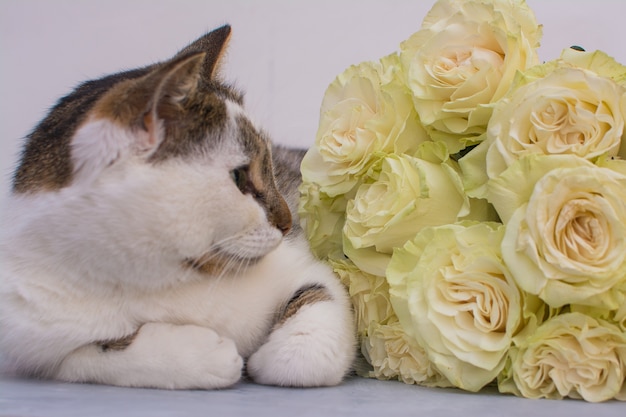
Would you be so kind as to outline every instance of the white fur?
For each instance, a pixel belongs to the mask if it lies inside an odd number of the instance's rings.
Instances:
[[[74,163],[74,186],[78,185],[89,186],[102,172],[106,168],[116,162],[121,158],[129,156],[131,153],[144,158],[150,155],[161,141],[164,133],[161,121],[156,119],[149,132],[142,129],[128,130],[107,119],[99,119],[91,117],[76,130],[72,141],[71,152]]]
[[[281,234],[269,225],[264,212],[251,196],[239,193],[229,176],[229,171],[244,162],[238,148],[226,145],[209,154],[185,161],[174,159],[158,164],[147,164],[124,143],[131,133],[100,119],[84,125],[75,138],[73,156],[82,168],[75,183],[57,192],[43,192],[11,197],[4,215],[0,245],[0,351],[16,371],[64,380],[163,388],[217,388],[230,386],[239,379],[244,358],[250,358],[250,372],[258,382],[294,386],[332,385],[339,383],[351,364],[354,339],[348,298],[330,270],[312,258],[304,241],[281,241]],[[240,250],[254,256],[268,254],[257,264],[237,275],[210,277],[180,265],[184,258],[197,258],[217,244],[226,252]],[[284,304],[300,287],[320,283],[328,288],[333,300],[307,306],[270,335],[278,307]],[[119,339],[141,328],[134,341],[126,350],[102,352],[93,342]],[[88,138],[104,140],[103,145],[89,150]]]
[[[219,388],[232,385],[239,380],[243,363],[236,346],[232,340],[220,337],[216,332],[208,328],[195,325],[178,325],[163,323],[149,323],[142,326],[138,334],[131,345],[123,351],[114,351],[103,354],[99,348],[94,345],[85,345],[75,350],[63,360],[57,371],[57,378],[68,381],[79,381],[92,379],[92,375],[97,375],[97,382],[121,386],[168,388]]]

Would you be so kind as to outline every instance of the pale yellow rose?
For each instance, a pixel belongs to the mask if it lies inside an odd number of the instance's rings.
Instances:
[[[392,308],[389,298],[389,286],[385,277],[372,275],[359,270],[349,259],[329,259],[330,263],[342,282],[348,289],[355,313],[357,333],[361,342],[361,349],[365,359],[371,367],[362,375],[379,379],[398,379],[409,384],[419,383],[423,385],[438,386],[449,386],[444,378],[430,363],[421,347],[406,337]]]
[[[549,319],[526,337],[516,341],[509,354],[511,358],[499,379],[499,390],[529,398],[546,398],[559,399],[565,397],[582,398],[587,401],[596,402],[608,400],[618,396],[623,385],[626,368],[626,335],[615,326],[579,313],[566,313]]]
[[[449,387],[453,385],[435,368],[426,355],[424,349],[411,338],[407,336],[403,328],[397,320],[384,324],[372,322],[368,330],[368,336],[362,339],[362,352],[368,362],[372,365],[373,369],[368,376],[384,380],[397,379],[408,384],[416,384],[434,387]]]
[[[515,162],[501,175],[489,183],[489,197],[507,225],[501,253],[520,287],[531,294],[536,294],[551,306],[558,307],[568,304],[580,304],[601,308],[616,309],[621,299],[618,288],[626,282],[626,175],[604,167],[600,167],[574,155],[531,155]],[[626,161],[614,161],[613,164],[626,164]]]
[[[568,48],[563,50],[560,58],[564,61],[574,66],[574,67],[587,69],[601,76],[606,77],[623,86],[626,86],[626,67],[604,52],[599,50],[593,51],[582,51],[572,48]]]
[[[329,259],[331,265],[343,284],[348,288],[349,293],[355,313],[357,334],[361,337],[367,335],[367,330],[372,323],[385,324],[391,320],[395,319],[395,314],[393,311],[389,297],[389,286],[384,276],[377,276],[364,272],[359,269],[348,259]]]
[[[619,292],[618,301],[619,305],[616,309],[600,308],[574,304],[569,305],[568,307],[570,311],[584,314],[588,316],[606,321],[617,326],[620,330],[626,334],[626,285],[623,285]]]
[[[610,318],[620,329],[620,330],[626,334],[626,284],[620,289],[622,296],[622,300],[617,309],[613,311]]]
[[[505,27],[514,32],[521,31],[529,43],[538,46],[542,36],[542,26],[537,23],[535,16],[524,0],[474,0],[474,4],[487,4],[492,7],[497,14],[498,18],[505,20],[500,26]],[[432,28],[435,30],[439,30],[447,24],[447,19],[454,14],[461,12],[471,15],[475,13],[482,13],[484,9],[475,6],[466,0],[440,0],[435,3],[424,19],[422,25],[422,29],[427,28]]]
[[[395,250],[387,271],[392,304],[402,326],[410,337],[414,338],[425,350],[429,358],[443,375],[454,385],[465,390],[477,391],[495,379],[505,364],[506,356],[514,335],[528,322],[537,323],[543,319],[543,304],[536,299],[525,299],[515,283],[509,270],[501,260],[500,247],[504,226],[492,223],[464,223],[428,228],[423,230],[402,248]]]
[[[409,92],[401,81],[400,66],[396,54],[384,58],[378,62],[366,62],[350,67],[336,78],[326,91],[321,107],[319,126],[314,146],[307,152],[302,163],[302,172],[304,181],[320,185],[320,191],[331,197],[347,193],[358,183],[358,177],[364,175],[381,156],[390,153],[413,152],[421,142],[429,140],[416,115]]]
[[[338,257],[343,254],[342,241],[342,231],[345,221],[345,209],[347,205],[347,197],[343,195],[335,197],[331,197],[320,191],[320,185],[313,183],[303,182],[299,189],[301,194],[299,209],[299,216],[301,225],[309,242],[309,245],[313,253],[320,259],[326,259],[330,257]]]
[[[415,106],[421,120],[434,139],[445,141],[452,154],[470,144],[481,141],[491,115],[493,103],[505,95],[517,70],[524,70],[538,63],[537,49],[541,32],[533,14],[524,1],[439,0],[425,19],[422,29],[401,44],[401,59],[407,79],[407,84],[413,93]]]
[[[489,178],[495,178],[517,159],[530,154],[572,154],[595,162],[599,157],[616,156],[626,157],[626,132],[624,128],[624,121],[626,114],[626,68],[602,52],[586,53],[570,49],[565,51],[560,59],[534,67],[516,77],[507,95],[496,104],[493,114],[489,122],[485,141],[460,161],[468,193],[472,196],[484,196],[485,185]]]
[[[452,223],[469,212],[469,201],[463,192],[462,185],[455,163],[447,158],[444,145],[429,142],[422,144],[420,157],[405,155],[390,155],[382,160],[380,167],[372,173],[373,182],[367,181],[359,187],[355,196],[348,204],[346,210],[346,222],[344,228],[344,252],[361,270],[383,277],[394,247],[400,247],[420,230],[428,226]]]
[[[559,67],[544,78],[518,88],[506,99],[501,101],[495,110],[489,126],[487,140],[491,143],[487,156],[487,172],[490,178],[496,177],[513,162],[523,156],[530,154],[573,154],[594,161],[600,156],[616,156],[625,137],[624,122],[626,107],[626,89],[607,78],[600,77],[589,71],[568,67]]]

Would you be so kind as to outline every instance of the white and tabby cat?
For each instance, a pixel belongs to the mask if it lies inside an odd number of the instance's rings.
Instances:
[[[352,314],[347,295],[330,270],[311,256],[295,219],[301,152],[271,146],[266,135],[251,123],[242,107],[242,95],[217,79],[215,72],[231,31],[226,25],[200,38],[169,61],[84,83],[59,102],[26,140],[3,220],[0,247],[0,354],[11,368],[21,374],[70,381],[161,388],[219,388],[234,385],[245,372],[258,383],[288,386],[317,386],[338,384],[352,365],[354,346]]]

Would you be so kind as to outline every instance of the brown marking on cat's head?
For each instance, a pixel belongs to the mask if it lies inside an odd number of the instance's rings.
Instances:
[[[171,125],[178,123],[186,119],[185,111],[182,102],[192,95],[198,86],[199,73],[205,54],[200,52],[189,56],[184,56],[167,63],[139,78],[120,82],[103,95],[95,104],[90,113],[90,120],[106,119],[124,128],[136,131],[143,131],[144,135],[136,135],[137,143],[133,143],[134,151],[155,151],[170,135]]]
[[[72,140],[78,128],[91,118],[106,117],[130,128],[142,128],[148,132],[155,127],[155,115],[164,117],[164,127],[172,132],[152,155],[154,161],[163,160],[168,154],[179,155],[191,151],[190,141],[198,141],[205,136],[198,133],[185,143],[181,143],[180,138],[189,139],[183,133],[185,126],[171,126],[171,121],[184,120],[192,113],[196,116],[194,121],[187,121],[188,128],[196,122],[201,121],[196,130],[212,129],[224,122],[225,109],[223,97],[242,103],[242,96],[234,90],[217,80],[215,75],[230,35],[230,26],[224,26],[205,35],[178,53],[172,60],[138,69],[123,72],[83,83],[71,93],[60,100],[27,138],[22,150],[20,161],[13,178],[13,193],[24,193],[59,190],[71,184],[75,169],[72,157]],[[180,93],[189,93],[200,90],[205,94],[187,94],[185,106],[178,105],[184,100]]]
[[[244,148],[250,159],[250,163],[242,174],[246,179],[240,179],[239,187],[244,193],[248,193],[255,197],[266,209],[269,222],[279,229],[285,235],[291,227],[292,219],[290,210],[286,202],[276,187],[275,183],[271,150],[269,146],[269,141],[263,132],[258,132],[246,118],[240,117],[237,119],[239,130],[239,136]]]
[[[78,126],[83,122],[96,101],[113,86],[122,81],[139,77],[147,73],[151,67],[148,67],[112,75],[98,80],[84,82],[70,94],[59,100],[49,113],[29,135],[23,147],[19,164],[14,174],[12,189],[14,193],[27,193],[41,191],[53,191],[58,190],[70,184],[72,180],[73,166],[71,160],[71,139]]]

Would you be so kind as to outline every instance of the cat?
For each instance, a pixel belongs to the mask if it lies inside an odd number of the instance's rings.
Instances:
[[[339,385],[351,369],[355,353],[353,314],[347,292],[328,267],[311,256],[297,218],[299,166],[303,151],[272,145],[267,134],[253,124],[243,108],[243,95],[220,79],[219,67],[232,29],[227,25],[207,33],[167,61],[85,82],[59,102],[26,139],[3,216],[0,250],[0,353],[7,367],[18,374],[63,381],[169,389],[212,389],[232,387],[244,377],[261,384],[298,387]]]

